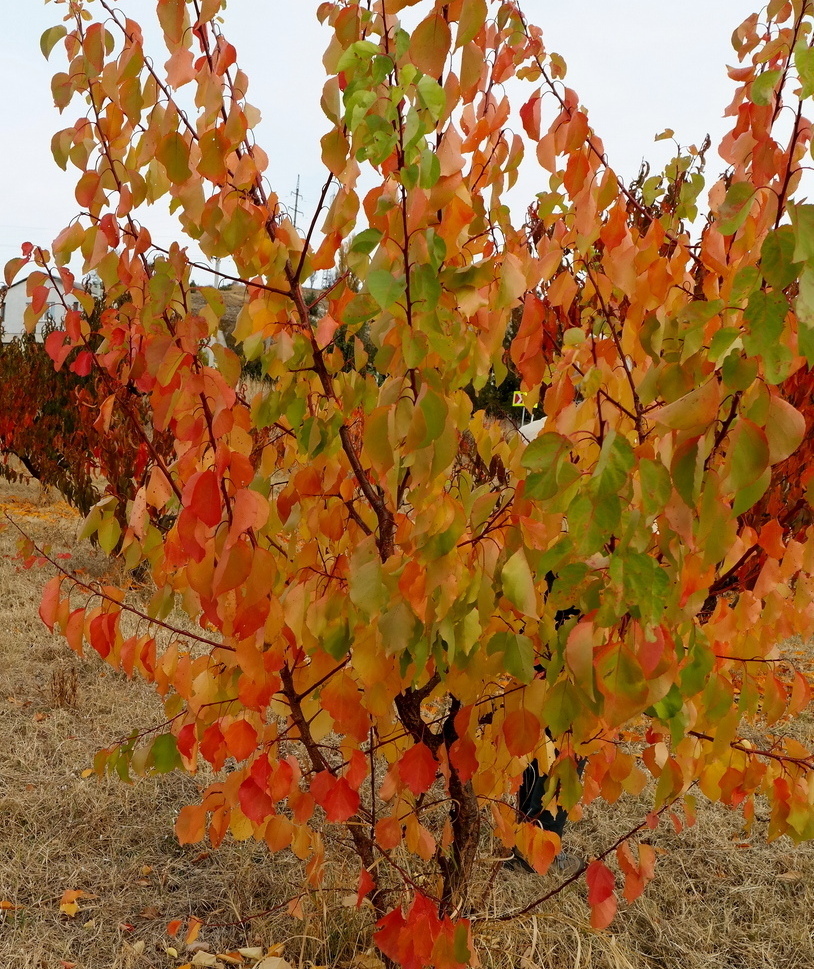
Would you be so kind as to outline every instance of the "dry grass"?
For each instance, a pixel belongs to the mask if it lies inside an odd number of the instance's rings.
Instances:
[[[165,934],[168,920],[194,915],[207,921],[199,937],[215,954],[245,946],[282,946],[281,952],[294,966],[349,966],[367,944],[365,915],[342,903],[354,886],[356,867],[338,845],[329,846],[331,891],[306,900],[303,921],[281,911],[240,923],[240,918],[278,906],[300,889],[303,868],[289,852],[271,858],[263,845],[228,842],[217,851],[176,844],[171,825],[179,808],[197,795],[200,779],[178,774],[126,786],[114,779],[82,778],[97,748],[161,720],[161,708],[150,689],[110,671],[92,657],[82,663],[40,624],[36,611],[44,570],[21,571],[13,559],[14,537],[10,528],[0,535],[0,901],[19,907],[0,907],[0,965],[6,969],[60,969],[74,962],[79,969],[170,969],[193,958],[166,950],[177,943]],[[757,819],[751,838],[742,837],[739,816],[711,805],[701,805],[698,824],[677,836],[668,822],[647,835],[662,854],[655,881],[636,905],[623,909],[609,930],[595,933],[588,925],[583,885],[577,883],[521,920],[486,927],[476,936],[481,965],[493,969],[781,969],[814,966],[814,849],[784,840],[765,844],[766,821]],[[0,511],[8,508],[36,540],[73,553],[72,566],[98,576],[108,565],[86,545],[75,543],[78,521],[67,508],[33,488],[1,486]],[[642,817],[643,804],[629,799],[613,807],[592,805],[569,831],[568,850],[588,856],[607,846]],[[515,911],[556,886],[557,879],[499,871],[487,908],[494,915]],[[59,911],[64,891],[81,889],[80,910],[73,918]],[[796,736],[814,743],[814,725],[809,717],[796,726]],[[358,969],[377,962],[356,959]]]

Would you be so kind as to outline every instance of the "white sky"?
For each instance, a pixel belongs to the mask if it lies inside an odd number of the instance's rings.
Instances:
[[[670,126],[682,144],[699,143],[709,131],[715,145],[727,128],[721,115],[734,90],[724,67],[736,61],[729,39],[735,27],[757,7],[757,0],[636,0],[526,0],[522,5],[528,19],[543,27],[546,47],[563,55],[569,67],[566,83],[578,92],[617,172],[629,181],[637,172],[642,157],[661,165],[670,158],[671,142],[653,143],[655,134]],[[59,21],[66,7],[33,0],[18,0],[6,14],[0,36],[0,133],[0,266],[19,253],[23,241],[47,244],[78,211],[72,192],[76,174],[60,172],[50,156],[50,135],[76,120],[80,107],[78,100],[60,117],[53,105],[49,87],[52,72],[64,69],[60,45],[46,64],[38,48],[41,32]],[[314,17],[319,0],[231,0],[225,14],[224,33],[238,49],[239,62],[250,78],[249,100],[264,113],[257,139],[270,155],[269,181],[281,200],[293,209],[298,174],[306,215],[315,202],[325,175],[319,162],[319,139],[328,127],[318,105],[324,74],[320,60],[328,36]],[[168,215],[142,216],[159,244],[181,239]],[[521,183],[518,202],[523,208],[543,186],[532,157]],[[120,7],[143,24],[154,18],[154,4],[146,0],[121,0]],[[710,151],[708,175],[716,176],[724,166]],[[162,47],[155,47],[155,61],[162,64],[167,56]]]

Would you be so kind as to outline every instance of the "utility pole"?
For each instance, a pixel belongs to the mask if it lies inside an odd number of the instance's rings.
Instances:
[[[298,222],[299,206],[299,201],[301,197],[300,190],[300,177],[298,174],[296,188],[294,194],[295,202],[293,220],[295,229],[298,229],[297,220]]]

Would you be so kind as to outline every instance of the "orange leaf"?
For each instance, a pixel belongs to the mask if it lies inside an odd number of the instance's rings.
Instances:
[[[412,62],[423,73],[435,79],[439,78],[442,74],[451,42],[451,33],[448,25],[440,13],[433,12],[418,24],[412,33],[410,44],[410,54]]]
[[[226,730],[224,734],[224,740],[231,756],[238,761],[244,760],[257,749],[257,730],[243,718],[232,723]]]
[[[58,575],[51,578],[46,585],[43,592],[39,608],[39,615],[43,622],[52,633],[53,631],[60,600],[60,591],[62,579],[62,575]]]
[[[533,751],[539,742],[542,730],[540,720],[536,715],[525,709],[518,709],[508,714],[503,724],[503,732],[507,748],[512,756],[521,757]]]
[[[70,917],[74,917],[80,909],[78,898],[86,897],[86,893],[81,890],[66,890],[62,896],[59,907],[61,912]]]

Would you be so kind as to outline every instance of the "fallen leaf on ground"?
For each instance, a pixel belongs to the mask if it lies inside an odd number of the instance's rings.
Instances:
[[[191,963],[192,966],[211,967],[215,967],[222,965],[216,956],[201,949],[200,951],[196,952]]]
[[[74,917],[80,909],[78,899],[85,897],[90,897],[82,890],[66,890],[61,898],[59,907],[61,912],[70,917]]]

